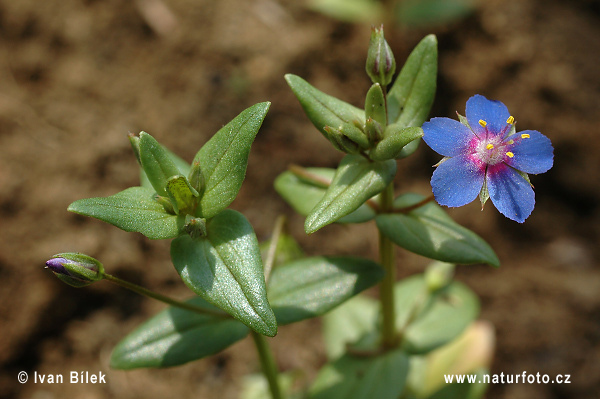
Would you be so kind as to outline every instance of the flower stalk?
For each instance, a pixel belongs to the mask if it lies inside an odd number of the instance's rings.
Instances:
[[[221,311],[216,311],[197,306],[187,303],[178,301],[174,299],[150,290],[138,285],[116,277],[106,273],[104,273],[103,278],[108,281],[115,284],[141,295],[160,301],[169,305],[177,307],[186,310],[205,315],[222,318],[226,318],[231,317]]]
[[[250,331],[257,350],[264,376],[267,380],[272,399],[283,399],[283,398],[278,379],[279,372],[273,354],[267,341],[266,337],[254,331]]]
[[[391,348],[395,346],[397,342],[397,336],[395,326],[395,314],[394,285],[396,280],[395,253],[393,243],[379,230],[379,242],[380,262],[385,271],[385,275],[380,287],[380,299],[382,318],[382,330],[381,343],[384,348]],[[391,212],[393,207],[394,193],[394,186],[392,181],[381,194],[381,212]]]

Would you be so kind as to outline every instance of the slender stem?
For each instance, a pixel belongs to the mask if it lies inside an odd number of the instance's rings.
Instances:
[[[427,197],[413,205],[401,208],[394,209],[393,212],[396,213],[408,213],[425,205],[434,200],[435,198],[433,194],[431,194],[431,195]]]
[[[397,336],[395,326],[395,314],[394,285],[396,280],[395,253],[393,243],[379,231],[379,241],[380,261],[385,271],[385,275],[380,287],[380,298],[382,317],[382,346],[385,348],[390,348],[395,346],[397,342]],[[394,197],[394,186],[392,181],[383,191],[380,199],[382,212],[388,212],[392,210]]]
[[[268,286],[271,273],[275,260],[277,253],[277,249],[281,235],[283,231],[285,224],[286,219],[284,215],[280,215],[276,220],[266,257],[264,264],[264,270],[265,280]]]
[[[258,352],[263,372],[268,382],[272,399],[283,399],[278,380],[278,369],[271,350],[267,341],[266,337],[254,331],[250,331]]]
[[[226,318],[230,317],[226,313],[197,306],[187,303],[181,302],[158,293],[154,292],[136,284],[126,281],[106,273],[104,273],[103,278],[108,281],[130,290],[141,295],[152,298],[167,304],[200,314],[213,316],[222,318]]]

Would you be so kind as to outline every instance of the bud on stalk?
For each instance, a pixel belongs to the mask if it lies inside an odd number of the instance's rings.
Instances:
[[[390,47],[384,37],[383,26],[382,24],[379,28],[372,27],[370,40],[367,57],[366,67],[366,71],[373,83],[378,83],[385,88],[391,81],[396,68],[396,64],[394,56]]]
[[[76,253],[62,253],[54,256],[46,262],[46,268],[50,269],[60,280],[74,287],[83,287],[95,282],[103,279],[104,271],[102,264],[97,260],[84,254]]]

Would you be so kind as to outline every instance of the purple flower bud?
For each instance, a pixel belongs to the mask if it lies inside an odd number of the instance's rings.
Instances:
[[[396,69],[396,64],[394,56],[390,47],[384,37],[383,26],[378,28],[372,27],[371,36],[367,56],[366,71],[373,83],[378,83],[385,88],[391,81]]]
[[[46,267],[52,271],[57,278],[70,285],[76,287],[82,287],[90,284],[103,278],[103,267],[101,263],[95,259],[86,255],[75,253],[62,253],[55,256],[46,262]]]

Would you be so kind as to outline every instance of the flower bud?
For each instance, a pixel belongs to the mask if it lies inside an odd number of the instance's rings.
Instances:
[[[383,139],[383,133],[384,131],[381,125],[375,120],[371,118],[367,118],[365,125],[365,131],[370,143],[373,148],[377,143]]]
[[[89,256],[77,253],[62,253],[54,256],[46,262],[46,268],[50,269],[59,279],[68,284],[75,287],[82,287],[103,279],[104,270],[102,264],[97,260]]]
[[[182,230],[187,233],[192,238],[198,238],[205,237],[208,235],[206,223],[206,219],[202,218],[195,218],[190,215],[186,215],[185,224]]]
[[[345,137],[343,135],[338,129],[333,128],[329,126],[325,126],[324,130],[327,135],[327,137],[333,145],[337,150],[351,154],[357,154],[360,150],[358,145]]]
[[[197,192],[200,197],[201,197],[204,191],[205,187],[205,178],[203,173],[201,169],[200,163],[201,162],[197,161],[192,164],[191,169],[189,173],[188,180],[190,184]]]
[[[378,83],[384,87],[388,85],[391,81],[396,68],[396,63],[391,49],[384,37],[383,29],[383,25],[378,28],[372,27],[371,36],[368,50],[366,66],[366,71],[373,83]]]
[[[435,262],[428,267],[425,272],[425,279],[427,287],[430,292],[435,292],[440,290],[449,285],[452,281],[454,275],[455,265],[453,264],[437,261],[439,262]]]

